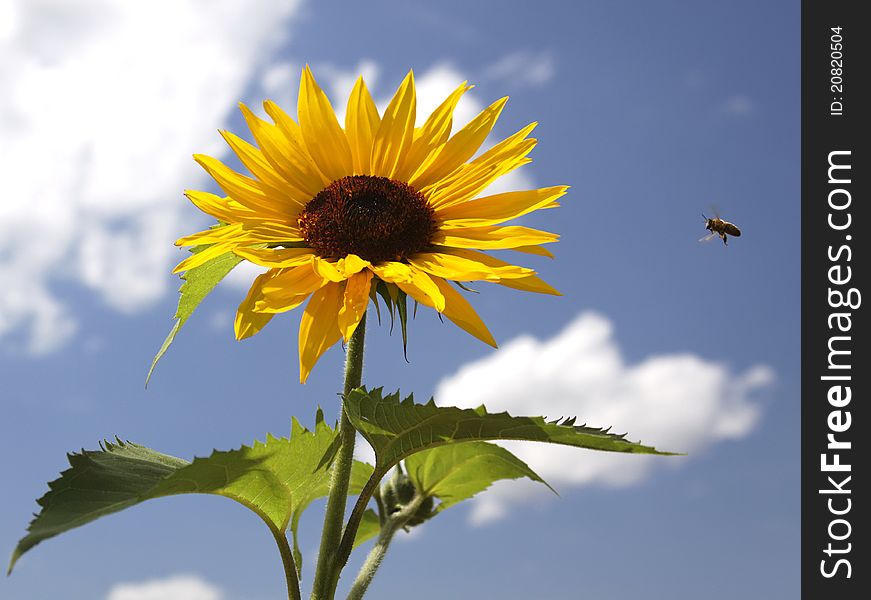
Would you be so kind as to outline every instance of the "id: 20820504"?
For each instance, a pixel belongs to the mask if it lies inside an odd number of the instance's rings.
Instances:
[[[843,94],[844,86],[844,51],[843,37],[841,34],[843,27],[838,26],[830,28],[832,32],[830,39],[830,90],[832,94],[832,101],[830,105],[830,116],[840,116],[843,112],[843,108],[844,98]]]

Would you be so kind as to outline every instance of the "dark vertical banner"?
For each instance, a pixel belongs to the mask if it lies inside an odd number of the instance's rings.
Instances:
[[[871,539],[868,529],[871,494],[859,491],[869,489],[871,477],[867,467],[871,453],[869,381],[871,377],[871,359],[866,302],[871,302],[871,291],[867,289],[871,230],[866,206],[871,200],[868,113],[871,109],[869,94],[871,22],[859,16],[863,2],[806,0],[802,4],[802,460],[802,597],[809,599],[865,599],[871,592],[871,566],[868,549]]]

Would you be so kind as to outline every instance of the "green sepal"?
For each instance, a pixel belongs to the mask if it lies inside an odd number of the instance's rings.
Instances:
[[[396,303],[398,316],[400,322],[402,338],[404,359],[408,362],[407,353],[407,344],[408,336],[407,323],[408,317],[407,298],[407,294],[400,289]]]
[[[472,293],[479,294],[480,292],[463,284],[462,282],[458,281],[454,281],[453,283],[463,290]]]
[[[375,308],[378,322],[379,326],[381,325],[381,315],[380,306],[378,300],[378,296],[376,291],[377,287],[377,283],[370,286],[369,297]]]
[[[382,280],[378,279],[377,283],[375,286],[376,293],[381,297],[388,309],[391,319],[391,332],[392,332],[395,316],[395,311],[394,300],[390,294],[386,283]]]

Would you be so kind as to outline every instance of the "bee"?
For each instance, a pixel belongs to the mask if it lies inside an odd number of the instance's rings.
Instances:
[[[724,245],[728,245],[727,240],[727,234],[736,237],[740,237],[741,233],[740,229],[732,223],[724,220],[717,216],[713,218],[709,218],[702,214],[706,224],[705,228],[711,233],[698,241],[707,241],[718,235],[723,240]]]

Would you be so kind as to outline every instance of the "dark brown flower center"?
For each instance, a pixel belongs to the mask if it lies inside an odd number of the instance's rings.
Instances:
[[[422,194],[407,184],[382,177],[355,175],[335,180],[310,200],[299,217],[299,227],[305,240],[320,256],[339,258],[353,253],[370,262],[401,261],[427,247],[437,229],[434,212]]]

